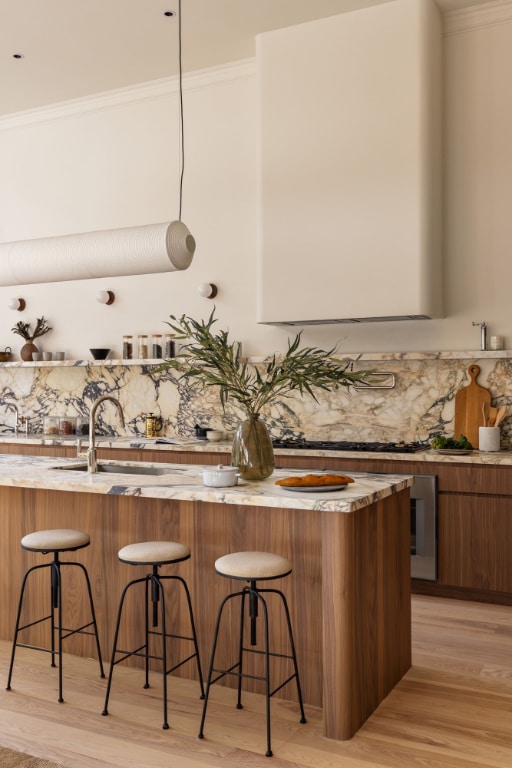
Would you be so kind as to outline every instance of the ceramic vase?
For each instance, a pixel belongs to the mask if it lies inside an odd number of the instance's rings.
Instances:
[[[32,361],[32,354],[39,351],[37,346],[33,342],[27,341],[22,347],[20,351],[20,356],[23,361]]]
[[[266,426],[260,419],[258,413],[248,418],[241,423],[236,431],[232,448],[232,465],[238,467],[242,479],[253,481],[263,480],[271,475],[275,465],[273,448],[270,436]]]

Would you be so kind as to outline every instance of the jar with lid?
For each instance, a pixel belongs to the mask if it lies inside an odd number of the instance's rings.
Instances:
[[[164,354],[166,359],[173,358],[175,357],[175,347],[174,334],[165,334],[165,343]]]
[[[47,435],[57,435],[59,432],[59,417],[53,416],[44,416],[44,433]]]
[[[74,435],[76,431],[76,417],[69,416],[59,417],[59,435]]]
[[[153,334],[152,341],[152,358],[157,359],[161,359],[163,350],[162,347],[162,334]]]
[[[148,359],[148,339],[147,334],[138,334],[138,359]]]
[[[133,358],[133,335],[123,335],[123,359],[129,360]]]

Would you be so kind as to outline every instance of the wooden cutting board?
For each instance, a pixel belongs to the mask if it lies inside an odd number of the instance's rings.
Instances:
[[[491,400],[491,393],[486,389],[477,384],[476,380],[480,372],[480,367],[475,364],[468,367],[468,372],[472,382],[467,386],[460,389],[455,396],[455,416],[454,435],[455,439],[459,438],[461,434],[465,435],[476,450],[479,446],[479,426],[484,426],[483,407],[484,403],[490,406]]]

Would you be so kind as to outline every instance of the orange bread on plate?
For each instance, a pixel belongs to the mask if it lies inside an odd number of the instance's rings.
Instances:
[[[341,485],[355,482],[352,477],[341,474],[308,474],[303,476],[291,476],[275,481],[276,485],[288,487],[316,487],[334,485]]]

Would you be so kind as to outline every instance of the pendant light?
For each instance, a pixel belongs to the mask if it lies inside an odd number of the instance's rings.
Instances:
[[[110,230],[105,230],[55,237],[4,243],[0,244],[0,286],[7,286],[120,276],[141,275],[187,270],[192,261],[196,245],[194,238],[181,219],[184,166],[184,143],[181,0],[179,0],[178,23],[180,163],[179,190],[179,217],[176,221]],[[166,11],[167,16],[175,14]]]

